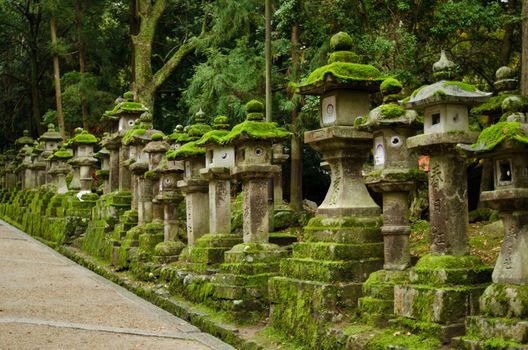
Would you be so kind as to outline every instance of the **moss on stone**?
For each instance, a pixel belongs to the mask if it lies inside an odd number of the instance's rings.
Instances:
[[[153,141],[159,141],[163,140],[164,136],[164,134],[160,132],[155,132],[157,133],[152,134],[151,139]]]
[[[196,145],[199,146],[203,146],[207,144],[221,144],[222,142],[222,138],[226,136],[229,132],[230,131],[224,130],[211,130],[205,134],[198,140],[196,141]]]
[[[471,114],[476,115],[500,115],[502,112],[502,104],[504,101],[506,99],[513,96],[517,96],[512,94],[499,94],[501,95],[494,96],[484,103],[471,109]],[[524,96],[518,96],[521,99],[522,106],[521,110],[528,107],[528,99]]]
[[[264,109],[264,106],[262,102],[254,99],[247,102],[245,107],[247,113],[262,113]]]
[[[393,94],[397,94],[401,91],[403,87],[400,81],[394,78],[390,77],[386,79],[381,83],[380,88],[381,92],[384,96]]]
[[[98,141],[97,137],[91,134],[88,131],[84,130],[79,133],[76,134],[70,141],[74,144],[94,144],[98,142]]]
[[[494,148],[505,140],[512,140],[524,144],[528,144],[528,133],[526,128],[519,122],[500,122],[483,130],[476,142],[470,147],[477,151],[489,151],[494,149]]]
[[[347,62],[351,63],[358,62],[359,60],[359,56],[353,52],[349,51],[335,51],[337,52],[332,52],[330,55],[327,63],[330,64],[336,62]]]
[[[380,81],[383,79],[380,71],[376,68],[370,65],[359,64],[346,62],[334,62],[317,69],[312,72],[307,79],[297,86],[297,89],[305,86],[323,84],[326,75],[329,74],[336,78],[339,82],[344,83],[355,81],[361,81],[365,80]]]
[[[351,37],[348,33],[344,32],[338,32],[331,37],[330,42],[330,47],[332,51],[343,51],[341,50],[347,51],[351,50],[353,45],[353,41]]]
[[[396,118],[400,117],[406,113],[405,109],[398,104],[396,103],[387,103],[389,104],[384,104],[380,106],[380,112],[382,116],[390,119],[392,118]]]
[[[146,133],[146,129],[138,127],[135,127],[127,131],[123,137],[123,143],[126,145],[130,144],[132,140],[135,136],[143,135]]]
[[[469,92],[476,92],[477,90],[477,88],[473,85],[466,83],[458,81],[445,81],[443,85],[446,87],[449,86],[455,86],[461,89],[462,90]]]
[[[282,127],[278,127],[276,123],[272,122],[263,122],[247,120],[236,125],[228,134],[221,138],[220,143],[223,144],[228,144],[233,142],[249,140],[264,140],[272,142],[281,141],[289,137],[290,133]]]
[[[206,152],[205,148],[197,146],[196,141],[192,141],[185,144],[176,150],[171,150],[166,153],[166,157],[170,160],[179,159],[192,158],[200,156],[204,156]]]
[[[475,256],[457,256],[441,255],[443,256],[435,255],[425,255],[418,261],[415,267],[416,270],[424,269],[425,270],[457,269],[478,269],[486,267],[488,266],[482,264],[481,260]]]
[[[196,139],[201,137],[212,129],[209,125],[201,123],[197,123],[190,126],[189,131],[188,129],[188,134],[191,139]]]

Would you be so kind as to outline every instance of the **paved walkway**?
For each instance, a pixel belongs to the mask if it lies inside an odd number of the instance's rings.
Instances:
[[[234,348],[207,334],[183,320],[149,303],[120,287],[62,256],[53,250],[6,223],[0,220],[0,349],[172,349],[191,350],[214,349],[230,350]]]

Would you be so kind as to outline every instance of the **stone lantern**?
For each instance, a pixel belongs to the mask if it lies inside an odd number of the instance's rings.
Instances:
[[[73,154],[69,151],[62,147],[58,149],[51,154],[48,159],[50,162],[50,167],[49,172],[53,179],[54,179],[54,183],[57,187],[57,194],[64,194],[68,192],[68,188],[66,182],[66,176],[70,171],[70,167],[66,162],[73,157]]]
[[[160,175],[157,170],[162,161],[163,157],[169,148],[169,144],[164,139],[164,134],[160,132],[152,134],[151,140],[142,151],[148,154],[148,171],[144,174],[145,188],[145,196],[144,200],[145,204],[146,222],[149,217],[153,220],[163,220],[163,206],[155,199],[159,193],[159,185]],[[151,213],[149,215],[149,205]],[[150,204],[146,203],[150,201]]]
[[[464,330],[464,319],[468,312],[475,312],[477,300],[483,284],[487,282],[490,272],[478,257],[468,256],[468,223],[467,178],[465,160],[456,150],[456,143],[472,143],[477,137],[479,133],[469,131],[468,107],[487,100],[490,94],[481,92],[473,86],[462,82],[442,79],[451,78],[456,66],[442,53],[440,60],[433,65],[434,75],[438,81],[415,91],[408,100],[404,100],[406,108],[422,110],[425,116],[424,125],[424,133],[407,139],[408,148],[430,156],[429,186],[430,254],[421,258],[411,272],[409,285],[396,285],[395,290],[395,314],[424,322],[435,323],[439,330],[437,335],[445,342],[449,342],[451,337],[461,334]],[[453,308],[455,298],[458,306]]]
[[[370,94],[378,91],[383,78],[381,72],[373,66],[355,63],[358,57],[351,50],[354,42],[348,34],[342,32],[333,36],[330,41],[331,54],[326,65],[317,69],[295,89],[299,94],[320,96],[320,129],[305,132],[304,141],[322,154],[322,160],[329,165],[331,181],[326,197],[317,210],[317,214],[304,228],[305,241],[293,244],[293,256],[281,265],[281,277],[271,278],[270,289],[272,306],[270,316],[272,326],[286,332],[298,332],[308,339],[314,336],[303,325],[308,324],[318,327],[322,319],[340,319],[343,309],[357,307],[357,301],[362,292],[362,284],[371,272],[381,269],[383,265],[383,247],[381,231],[381,210],[371,197],[362,179],[362,168],[370,153],[372,146],[372,133],[354,128],[357,119],[368,114],[370,109]],[[305,304],[298,314],[290,314],[287,310],[296,309],[301,299],[313,299],[313,303]],[[279,296],[284,287],[292,291],[291,298],[285,300]]]
[[[48,124],[48,130],[38,138],[40,142],[44,142],[44,150],[41,155],[44,159],[48,159],[52,154],[54,150],[62,145],[63,140],[59,132],[57,132],[53,124]],[[46,168],[46,183],[52,183],[53,179],[49,173],[49,162]]]
[[[110,187],[112,192],[118,189],[121,191],[131,191],[131,174],[129,169],[125,165],[125,161],[130,158],[129,147],[121,142],[127,131],[133,128],[136,120],[148,109],[143,104],[134,101],[132,92],[126,92],[123,97],[116,99],[114,108],[110,111],[105,112],[101,119],[104,121],[108,120],[110,123],[110,133],[109,137],[103,139],[101,145],[110,151]]]
[[[151,216],[145,221],[143,203],[140,199],[144,192],[142,188],[143,182],[143,174],[148,171],[149,163],[149,154],[143,151],[146,145],[150,141],[152,134],[160,132],[152,129],[152,115],[146,111],[140,117],[133,128],[127,131],[123,138],[123,144],[129,148],[129,157],[124,164],[129,169],[132,174],[131,181],[132,203],[132,209],[138,210],[138,219],[140,225],[151,221]]]
[[[94,156],[99,159],[101,167],[100,169],[96,171],[96,176],[103,180],[102,190],[103,194],[111,193],[110,188],[109,174],[110,166],[110,151],[103,147]],[[107,136],[108,135],[104,135],[103,138]]]
[[[421,126],[417,113],[413,110],[405,110],[397,101],[402,88],[401,82],[389,77],[380,85],[384,103],[374,109],[365,117],[358,121],[358,128],[373,132],[373,143],[374,165],[373,170],[365,175],[365,181],[368,186],[375,191],[383,194],[383,222],[382,231],[384,242],[384,270],[373,272],[364,285],[369,287],[364,289],[365,297],[359,298],[359,307],[365,317],[385,323],[393,313],[393,291],[395,283],[407,280],[409,274],[406,270],[410,265],[409,235],[411,230],[408,219],[409,215],[409,194],[416,186],[416,181],[425,181],[426,175],[423,171],[417,170],[418,165],[417,156],[406,148],[407,138],[414,135]]]
[[[230,129],[228,118],[224,116],[219,116],[214,119],[213,130],[206,133],[196,144],[205,149],[205,167],[200,170],[201,176],[209,181],[209,233],[197,239],[192,247],[189,247],[189,268],[202,273],[208,266],[223,263],[224,253],[235,245],[242,242],[242,238],[236,234],[231,234],[231,170],[235,163],[235,148],[232,144],[223,145],[221,139],[228,134]]]
[[[6,157],[5,174],[5,183],[6,189],[10,190],[10,191],[15,189],[16,187],[15,163],[14,161],[15,155],[15,154],[13,149],[9,150],[5,153]]]
[[[268,307],[268,278],[274,275],[278,270],[280,259],[286,256],[286,252],[276,245],[269,243],[269,211],[268,204],[269,192],[269,181],[279,170],[278,166],[272,164],[272,146],[274,142],[282,141],[290,136],[285,129],[277,127],[275,123],[265,122],[263,115],[263,104],[255,99],[246,104],[247,118],[243,123],[237,125],[225,136],[221,138],[220,144],[235,145],[235,162],[230,174],[242,182],[243,242],[234,246],[223,255],[225,263],[220,266],[220,273],[213,276],[212,283],[215,289],[215,298],[221,299],[226,308],[232,309],[241,317],[247,317],[251,309],[260,311]],[[253,271],[245,275],[240,271]]]
[[[528,123],[525,114],[521,112],[522,102],[520,97],[514,96],[504,99],[502,106],[508,117],[502,121],[483,130],[478,139],[472,146],[460,145],[461,148],[478,156],[489,159],[493,167],[493,186],[487,191],[482,192],[480,199],[485,206],[500,212],[504,227],[504,239],[492,276],[493,283],[487,287],[480,299],[480,316],[467,317],[466,326],[469,334],[474,335],[473,339],[463,339],[466,344],[472,348],[481,348],[477,345],[494,340],[511,342],[508,349],[525,349],[528,344],[528,177],[528,165]]]
[[[33,148],[33,163],[32,168],[34,172],[35,180],[35,184],[37,187],[46,184],[46,165],[47,167],[46,159],[41,155],[44,151],[44,146],[43,142],[35,141]]]
[[[72,138],[70,143],[74,151],[74,157],[68,162],[74,167],[74,174],[78,175],[79,187],[77,188],[73,178],[70,184],[70,190],[75,190],[79,189],[77,196],[80,200],[85,193],[91,193],[91,185],[93,180],[92,175],[92,171],[95,171],[95,165],[99,162],[94,156],[94,146],[98,143],[98,139],[87,131],[85,130],[77,130],[75,136]]]
[[[185,196],[186,206],[187,232],[187,243],[188,247],[192,247],[196,239],[197,239],[209,231],[209,215],[202,215],[209,210],[208,182],[200,175],[200,169],[205,165],[205,149],[196,145],[196,141],[202,137],[207,132],[211,131],[211,127],[205,123],[204,113],[201,109],[196,115],[196,123],[190,126],[187,133],[193,141],[187,143],[171,153],[166,154],[169,160],[179,160],[184,162],[184,169],[183,178],[177,182],[178,187]]]
[[[30,145],[26,144],[19,151],[18,155],[21,161],[19,165],[18,170],[20,177],[21,184],[23,189],[30,189],[34,187],[34,183],[33,172],[31,168],[32,166],[32,157],[31,157],[33,149]]]
[[[22,136],[15,141],[15,145],[17,149],[19,149],[23,147],[25,145],[32,146],[34,142],[33,138],[29,135],[29,131],[27,130],[23,130],[23,136]]]

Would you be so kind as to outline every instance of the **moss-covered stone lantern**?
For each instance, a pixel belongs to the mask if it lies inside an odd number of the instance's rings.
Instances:
[[[38,187],[44,185],[46,182],[46,165],[47,167],[46,159],[41,155],[44,151],[44,146],[43,142],[35,141],[33,147],[33,156],[32,154],[33,161],[32,170],[33,168],[35,179],[35,185]]]
[[[163,157],[169,148],[169,143],[165,141],[165,137],[163,133],[157,132],[151,135],[151,141],[147,144],[143,150],[143,152],[147,153],[149,158],[148,163],[148,171],[144,174],[145,182],[145,196],[144,200],[145,212],[145,220],[151,219],[152,220],[163,220],[163,206],[159,201],[155,199],[159,194],[159,189],[160,173],[158,172],[158,168],[162,161]],[[149,206],[151,207],[149,215]]]
[[[178,160],[184,162],[184,169],[183,178],[177,182],[178,187],[185,196],[186,206],[187,242],[188,247],[192,247],[195,241],[209,231],[209,215],[202,215],[209,210],[208,182],[200,175],[200,169],[205,165],[205,148],[199,147],[196,143],[203,135],[212,130],[211,126],[205,124],[204,112],[200,109],[195,118],[196,123],[190,126],[187,133],[192,141],[184,144],[174,151],[170,151],[167,155],[168,160]]]
[[[15,139],[15,145],[17,149],[19,149],[26,145],[32,146],[34,142],[34,139],[32,138],[31,137],[28,130],[23,130],[23,136],[19,137],[16,141]]]
[[[362,179],[362,168],[370,153],[372,146],[372,133],[354,128],[357,119],[368,114],[370,107],[370,94],[378,91],[383,78],[381,72],[374,66],[356,63],[358,56],[351,51],[353,44],[352,38],[346,33],[341,32],[331,37],[328,64],[314,71],[295,88],[299,94],[320,96],[320,129],[309,131],[304,134],[305,142],[322,154],[322,159],[330,168],[331,183],[324,200],[318,208],[316,217],[312,218],[304,229],[305,241],[293,245],[293,256],[281,265],[281,277],[271,278],[270,285],[272,307],[270,315],[271,324],[286,333],[294,331],[310,341],[315,341],[316,334],[308,330],[320,327],[322,319],[339,319],[344,309],[357,307],[357,301],[361,293],[362,283],[371,272],[381,269],[383,265],[383,247],[381,231],[381,210],[371,197]],[[292,291],[287,301],[280,296],[285,289]],[[299,307],[300,302],[304,307],[294,314],[288,311]],[[310,303],[305,303],[306,298],[314,301]]]
[[[386,322],[393,313],[393,290],[396,282],[402,282],[408,279],[407,269],[411,263],[409,241],[410,228],[409,219],[409,194],[416,186],[416,182],[426,180],[426,174],[422,171],[417,170],[418,166],[417,155],[409,150],[406,145],[407,138],[414,135],[422,125],[415,110],[405,110],[397,101],[402,88],[401,82],[393,78],[388,78],[380,85],[384,103],[374,109],[357,123],[358,128],[373,132],[373,143],[374,165],[373,170],[365,175],[365,181],[368,186],[375,191],[383,194],[383,222],[382,231],[384,242],[384,269],[372,273],[364,285],[365,297],[359,298],[359,307],[365,317],[381,322]]]
[[[467,329],[472,338],[462,338],[466,344],[472,348],[485,348],[475,346],[496,341],[508,342],[508,349],[523,349],[528,347],[528,171],[528,124],[524,115],[518,108],[523,103],[519,97],[508,97],[502,103],[507,119],[483,130],[478,139],[473,145],[459,145],[463,149],[480,157],[488,158],[493,166],[493,187],[481,193],[481,202],[488,207],[499,211],[504,225],[504,239],[492,276],[493,283],[487,287],[480,299],[480,316],[469,317],[466,322]]]
[[[437,335],[445,342],[449,342],[450,338],[464,331],[464,317],[472,310],[482,288],[482,284],[487,282],[490,270],[476,256],[468,256],[468,232],[467,177],[465,159],[456,149],[457,143],[472,143],[477,137],[479,133],[469,131],[468,107],[486,101],[490,94],[479,91],[476,87],[462,82],[443,79],[451,78],[456,66],[442,53],[441,58],[433,67],[437,82],[414,91],[409,99],[405,100],[405,107],[422,110],[425,116],[424,127],[424,134],[407,138],[407,146],[411,149],[430,156],[429,185],[430,255],[423,256],[412,270],[410,276],[411,284],[395,286],[395,314],[433,324],[438,328]]]
[[[111,190],[127,191],[131,191],[131,175],[130,171],[125,165],[126,160],[129,159],[129,146],[123,143],[122,140],[125,134],[134,127],[136,121],[142,114],[148,110],[143,104],[134,101],[133,92],[126,92],[123,97],[116,99],[114,108],[110,111],[105,112],[102,117],[102,121],[110,121],[110,136],[102,140],[102,146],[107,148],[111,152],[110,157],[110,176]],[[116,179],[118,182],[116,185]]]
[[[57,194],[64,194],[68,192],[68,189],[66,181],[66,176],[70,171],[70,167],[67,163],[69,159],[73,158],[73,154],[68,150],[62,147],[53,152],[48,159],[51,163],[49,172],[54,180],[53,184],[54,183],[57,187]]]
[[[215,289],[215,298],[220,299],[223,307],[234,311],[241,317],[247,317],[253,310],[260,312],[268,306],[268,295],[267,282],[269,277],[275,274],[278,270],[280,259],[286,256],[286,252],[277,245],[269,243],[269,209],[268,204],[269,192],[269,181],[279,170],[278,166],[272,164],[272,146],[274,142],[282,141],[289,137],[289,132],[273,123],[264,121],[263,111],[264,107],[260,101],[252,100],[246,104],[247,117],[245,121],[233,127],[231,131],[220,139],[220,144],[235,145],[235,164],[230,173],[242,182],[243,242],[234,246],[224,254],[224,263],[220,268],[220,273],[214,276],[212,282]]]
[[[143,196],[143,175],[148,169],[149,154],[142,151],[147,143],[151,140],[151,136],[159,131],[152,129],[152,115],[148,112],[144,112],[137,121],[133,128],[128,130],[125,134],[122,141],[129,149],[129,158],[125,161],[124,166],[128,168],[131,173],[132,209],[138,210],[138,219],[140,224],[151,221],[151,217],[146,222],[144,215],[143,201],[139,198]]]
[[[25,144],[19,151],[17,156],[20,160],[17,170],[17,172],[19,175],[19,180],[21,184],[23,189],[30,189],[34,187],[34,181],[33,172],[31,168],[32,166],[32,154],[33,148],[29,144]]]
[[[44,143],[44,150],[41,156],[45,159],[48,159],[52,154],[56,148],[62,145],[63,140],[59,132],[57,132],[54,125],[50,123],[48,126],[48,130],[39,137],[39,141]],[[49,173],[49,162],[46,168],[46,183],[52,183],[53,179]]]
[[[76,133],[69,143],[74,151],[74,157],[68,162],[74,167],[74,178],[78,177],[79,187],[75,186],[74,180],[73,178],[70,184],[70,190],[79,190],[77,196],[80,200],[84,194],[91,193],[91,185],[93,180],[92,173],[95,169],[98,161],[94,156],[94,148],[99,141],[96,137],[87,131],[82,129],[76,131]]]
[[[96,171],[96,177],[103,180],[102,189],[102,194],[106,194],[111,192],[110,187],[109,175],[110,169],[110,151],[103,147],[94,156],[99,159],[101,165],[100,169]],[[103,138],[108,135],[106,132]],[[101,191],[101,189],[98,190]]]
[[[230,249],[235,245],[242,242],[242,236],[235,234],[231,234],[231,170],[235,163],[235,150],[232,144],[223,145],[221,139],[228,134],[230,129],[228,117],[219,116],[214,119],[213,129],[202,136],[195,144],[205,149],[205,167],[200,170],[200,174],[209,181],[209,229],[208,233],[197,239],[187,253],[188,257],[182,256],[181,260],[188,260],[188,268],[196,272],[204,272],[209,267],[223,262],[224,252]]]

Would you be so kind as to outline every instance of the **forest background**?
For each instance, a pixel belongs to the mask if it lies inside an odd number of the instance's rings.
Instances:
[[[0,0],[0,150],[9,147],[27,128],[35,138],[42,133],[48,123],[58,124],[66,136],[79,125],[99,135],[106,126],[100,122],[101,113],[112,108],[114,99],[130,89],[136,97],[153,111],[155,128],[170,134],[176,125],[192,123],[195,114],[201,107],[210,121],[217,115],[227,115],[233,124],[244,120],[244,103],[254,98],[265,100],[265,0],[139,0],[119,1],[97,0]],[[527,25],[522,16],[528,9],[527,0],[270,0],[272,12],[272,64],[273,120],[288,127],[293,134],[292,140],[284,145],[292,160],[285,168],[287,180],[292,166],[291,186],[294,205],[300,205],[303,187],[306,197],[319,201],[320,192],[311,189],[325,187],[328,178],[320,167],[318,155],[302,143],[303,131],[318,128],[318,98],[300,98],[289,89],[289,82],[298,82],[316,68],[326,63],[330,35],[344,30],[352,36],[359,63],[371,64],[401,81],[407,94],[417,87],[432,82],[431,67],[443,49],[460,67],[460,79],[476,85],[483,91],[493,91],[494,72],[501,66],[507,65],[524,74],[522,37],[528,35]],[[528,79],[522,79],[522,91],[526,96]],[[381,102],[380,96],[373,96],[373,106]],[[286,181],[286,196],[290,193],[290,181]]]

